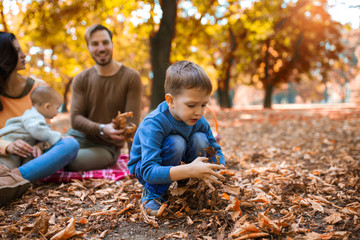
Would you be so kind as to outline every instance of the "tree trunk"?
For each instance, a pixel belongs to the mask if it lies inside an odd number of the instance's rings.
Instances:
[[[222,79],[221,77],[218,83],[218,90],[217,88],[219,104],[221,108],[231,108],[232,106],[232,100],[230,99],[229,92],[230,75],[231,71],[231,67],[234,61],[234,54],[233,54],[237,47],[237,43],[235,37],[235,36],[231,28],[230,27],[229,32],[231,43],[231,48],[224,60],[224,75]]]
[[[272,97],[274,86],[273,84],[267,84],[269,85],[265,86],[265,91],[264,106],[263,104],[264,108],[266,108],[271,109],[272,105]]]
[[[229,92],[228,88],[226,88],[223,90],[219,88],[217,89],[219,104],[221,108],[230,108],[232,107],[232,103],[230,99]]]
[[[171,49],[171,43],[174,36],[175,30],[175,26],[177,7],[177,0],[166,0],[160,2],[163,12],[163,16],[161,20],[160,27],[158,31],[155,35],[150,37],[151,57],[151,62],[153,74],[152,91],[150,109],[155,109],[165,98],[164,86],[166,69],[168,68]]]
[[[68,100],[67,98],[68,92],[69,94],[70,87],[72,83],[73,77],[71,77],[65,87],[63,98],[63,104],[61,105],[60,112],[62,113],[66,113],[68,112],[67,107]]]

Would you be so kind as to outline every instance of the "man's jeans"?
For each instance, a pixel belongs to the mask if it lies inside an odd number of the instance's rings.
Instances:
[[[187,164],[192,162],[199,156],[206,156],[205,148],[209,147],[209,143],[207,137],[204,133],[198,132],[190,136],[189,140],[187,143],[184,138],[179,135],[171,135],[165,138],[163,141],[161,148],[162,149],[161,156],[162,159],[161,166],[179,166],[181,161]],[[144,181],[140,173],[141,161],[136,164],[135,175],[141,184],[143,184],[149,193],[143,201],[147,201],[153,199],[159,199],[165,195],[171,183],[161,184],[150,184]],[[161,200],[164,201],[163,197]]]

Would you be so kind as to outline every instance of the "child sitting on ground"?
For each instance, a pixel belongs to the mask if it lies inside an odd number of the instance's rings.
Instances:
[[[9,119],[6,123],[4,128],[0,129],[0,138],[13,142],[18,139],[22,139],[27,143],[34,147],[33,156],[27,156],[19,152],[23,157],[14,154],[10,154],[7,156],[0,156],[0,163],[11,169],[32,158],[40,156],[45,149],[52,146],[61,139],[62,133],[51,130],[50,126],[46,124],[46,119],[51,119],[58,114],[58,110],[62,102],[62,97],[52,88],[48,86],[40,86],[33,90],[30,96],[33,107],[30,109],[26,110],[22,116]],[[43,144],[36,144],[40,142]]]
[[[135,175],[140,183],[144,185],[142,199],[142,203],[145,203],[145,209],[150,209],[150,215],[156,215],[161,203],[165,201],[165,196],[171,183],[175,181],[191,178],[197,178],[202,179],[209,185],[213,183],[221,184],[220,180],[225,178],[214,170],[224,169],[225,161],[221,149],[213,135],[208,123],[203,116],[207,104],[208,104],[212,90],[212,84],[209,78],[202,68],[192,62],[186,61],[180,61],[169,67],[166,73],[165,87],[166,101],[162,102],[156,109],[147,116],[138,127],[131,150],[128,165],[130,173]],[[205,150],[209,146],[213,148],[218,156],[221,165],[208,163]],[[210,161],[216,161],[214,157]],[[186,163],[181,166],[181,162]]]

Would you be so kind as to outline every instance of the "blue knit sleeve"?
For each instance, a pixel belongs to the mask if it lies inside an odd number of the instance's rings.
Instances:
[[[153,118],[147,118],[143,123],[139,131],[139,137],[141,144],[141,175],[145,181],[151,184],[158,184],[171,183],[170,175],[169,174],[171,166],[161,166],[162,159],[160,155],[162,142],[166,135],[166,129],[164,129],[164,125],[160,123],[160,122]]]

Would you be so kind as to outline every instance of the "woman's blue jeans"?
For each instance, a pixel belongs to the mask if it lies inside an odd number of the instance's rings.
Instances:
[[[209,147],[209,143],[206,134],[198,132],[190,136],[189,140],[186,142],[184,138],[179,135],[170,135],[164,139],[161,148],[161,157],[162,159],[161,166],[179,166],[182,160],[186,164],[190,163],[200,156],[206,156],[205,148]],[[150,184],[144,181],[140,173],[141,161],[136,164],[135,175],[141,184],[142,183],[149,192],[147,199],[141,199],[148,201],[148,200],[160,198],[166,194],[171,183],[163,184]]]
[[[23,177],[24,178],[30,181],[34,181],[45,177],[53,174],[67,165],[75,158],[78,152],[79,148],[79,143],[73,138],[68,137],[60,140],[53,146],[45,152],[40,156],[31,160],[18,168]]]

